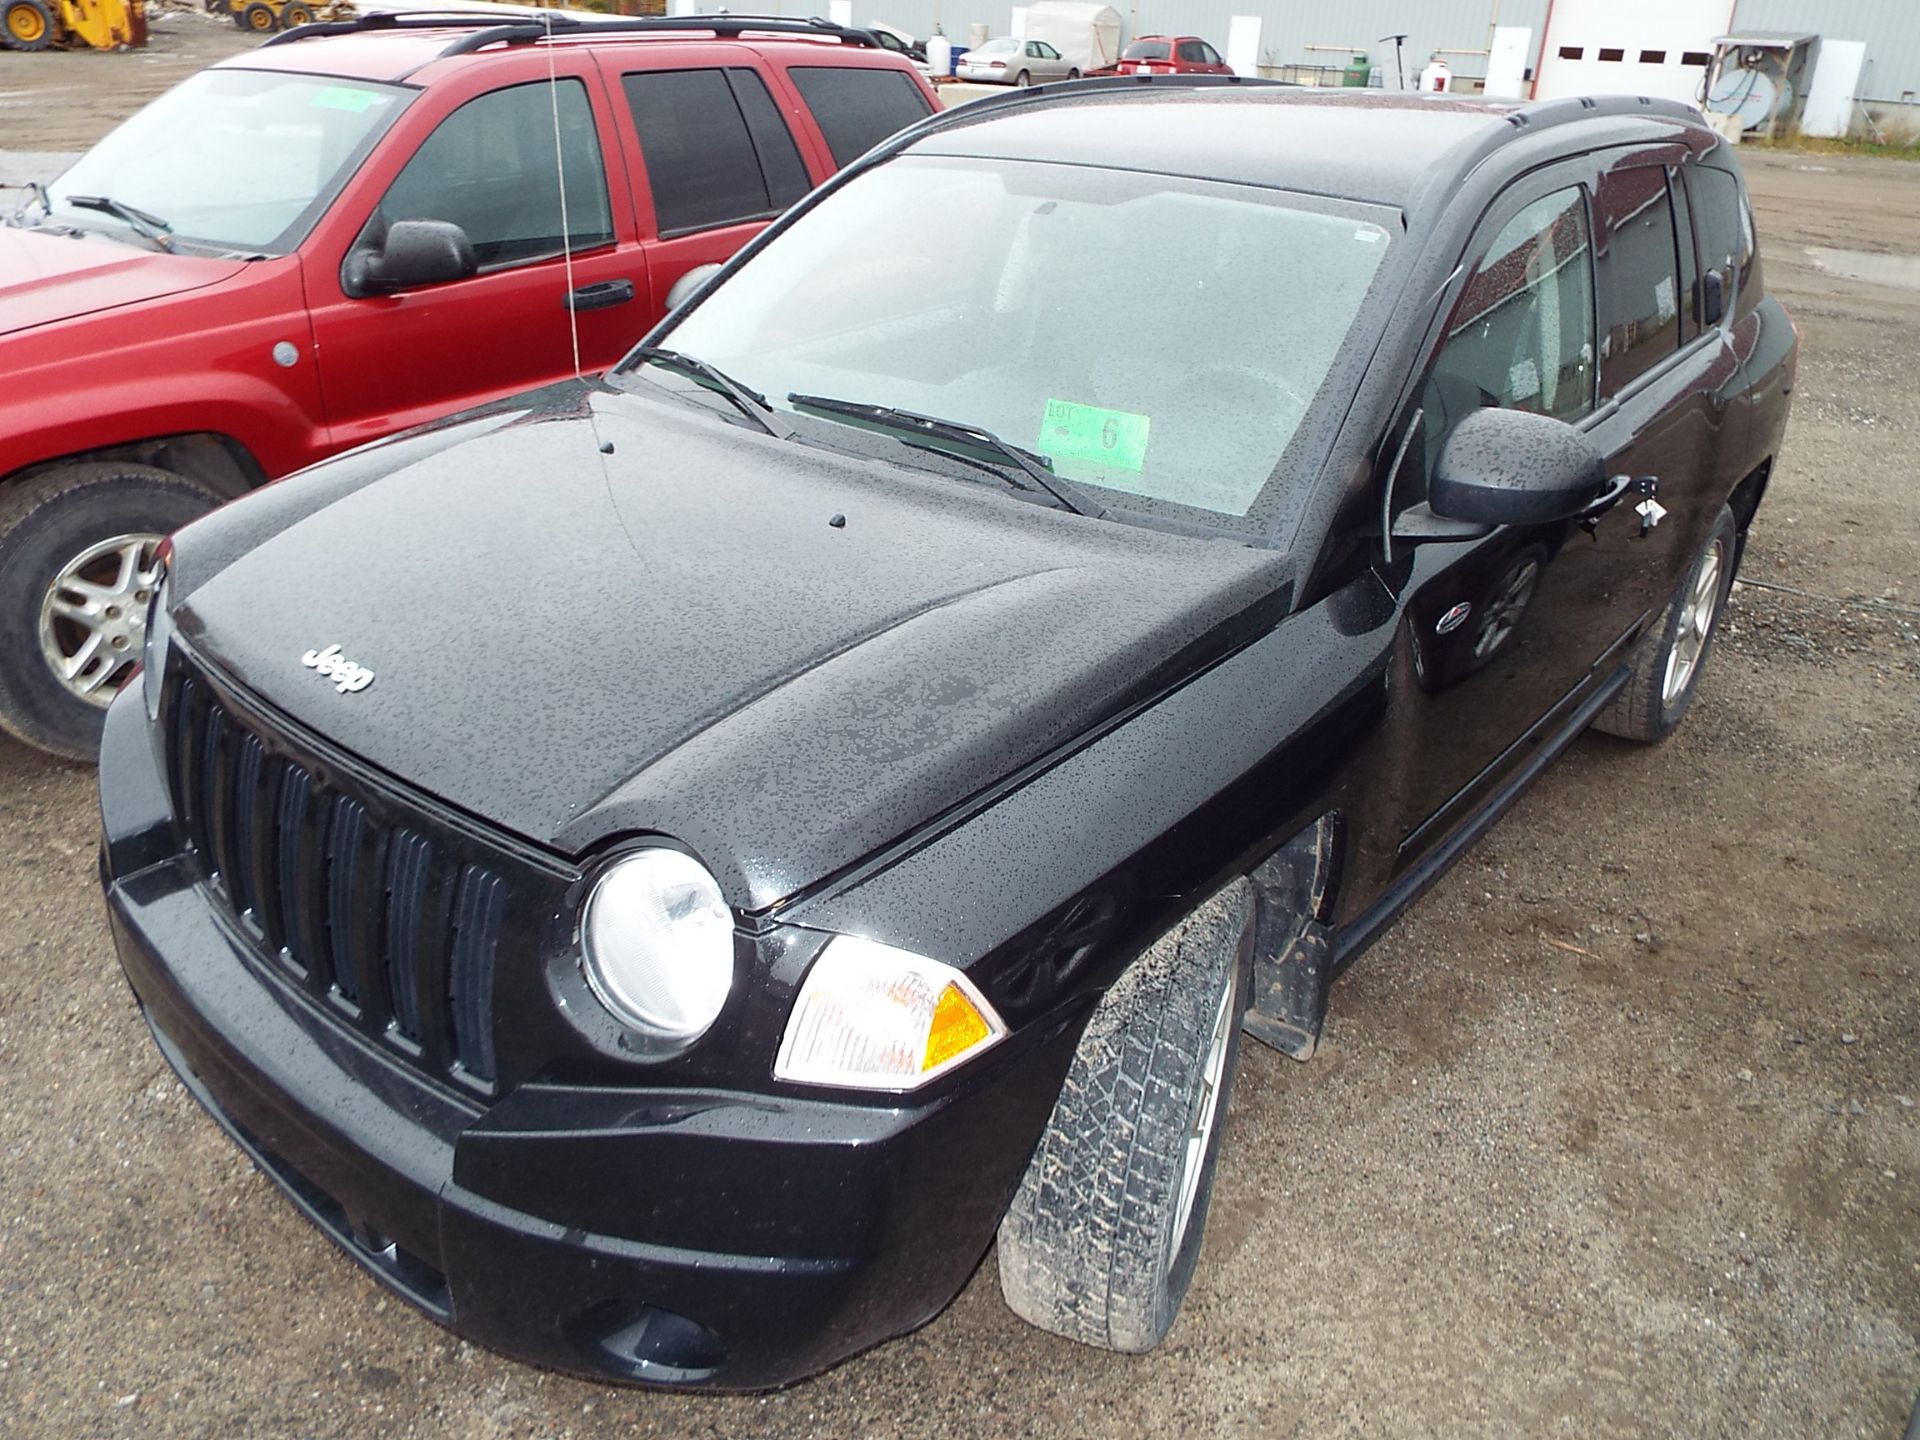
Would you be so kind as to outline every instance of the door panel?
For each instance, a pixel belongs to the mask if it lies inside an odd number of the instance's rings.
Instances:
[[[1401,859],[1407,863],[1447,832],[1524,753],[1523,737],[1580,696],[1641,616],[1634,573],[1645,557],[1631,546],[1628,515],[1619,507],[1587,526],[1571,520],[1546,525],[1501,527],[1481,540],[1407,547],[1392,577],[1405,596],[1414,685],[1398,696],[1412,750],[1401,783]],[[1420,502],[1446,437],[1463,416],[1488,405],[1528,410],[1580,425],[1593,424],[1598,397],[1590,166],[1582,162],[1555,167],[1518,184],[1492,209],[1467,252],[1468,269],[1416,390],[1420,424],[1394,484],[1394,510]]]
[[[567,170],[568,231],[578,248],[570,263],[562,252],[561,199],[553,130],[556,96],[544,80],[502,86],[449,108],[376,198],[362,201],[356,244],[376,243],[388,223],[405,218],[447,219],[467,229],[483,270],[470,278],[392,295],[353,297],[343,292],[338,265],[308,267],[309,298],[333,443],[346,446],[574,374],[576,321],[580,367],[589,373],[609,367],[640,334],[640,306],[617,301],[622,280],[644,294],[645,271],[634,238],[624,177],[608,170],[602,156],[617,153],[595,77],[571,61],[559,77],[558,106]],[[601,305],[573,311],[569,291],[598,286]]]

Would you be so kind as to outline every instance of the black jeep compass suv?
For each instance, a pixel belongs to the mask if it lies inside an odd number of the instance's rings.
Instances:
[[[310,1218],[381,1280],[463,1335],[549,1366],[620,1380],[744,1389],[788,1382],[928,1320],[964,1285],[996,1238],[1003,1293],[1022,1316],[1093,1345],[1145,1350],[1167,1333],[1193,1272],[1240,1034],[1310,1057],[1334,977],[1586,726],[1657,741],[1686,714],[1781,438],[1797,335],[1765,289],[1743,185],[1728,150],[1686,106],[1628,98],[1497,106],[1438,96],[1331,95],[1244,83],[1089,82],[970,105],[905,131],[805,200],[664,321],[606,380],[556,385],[327,462],[180,531],[150,627],[144,676],[110,710],[101,761],[106,896],[126,974],[162,1051],[194,1095]],[[1118,325],[1109,299],[1151,287],[1169,303]]]

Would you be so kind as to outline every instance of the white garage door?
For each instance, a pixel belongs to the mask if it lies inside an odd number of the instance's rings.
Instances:
[[[1615,93],[1643,94],[1697,102],[1711,56],[1713,38],[1730,32],[1734,0],[1555,0],[1550,12],[1534,94],[1538,98]]]

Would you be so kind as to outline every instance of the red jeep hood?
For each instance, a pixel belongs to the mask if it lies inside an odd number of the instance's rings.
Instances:
[[[71,237],[0,227],[0,335],[116,307],[150,301],[217,283],[245,267],[247,261],[164,254],[102,239]]]

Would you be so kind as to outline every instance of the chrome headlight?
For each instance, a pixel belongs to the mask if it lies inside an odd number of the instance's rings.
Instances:
[[[585,975],[596,997],[619,1020],[647,1036],[674,1045],[690,1042],[712,1026],[733,985],[733,918],[714,879],[697,860],[677,850],[651,848],[634,851],[615,862],[597,881],[587,901],[582,924]]]
[[[165,671],[173,634],[169,581],[163,573],[153,593],[145,623],[143,646],[141,682],[146,713],[150,721],[158,721],[164,691]]]

